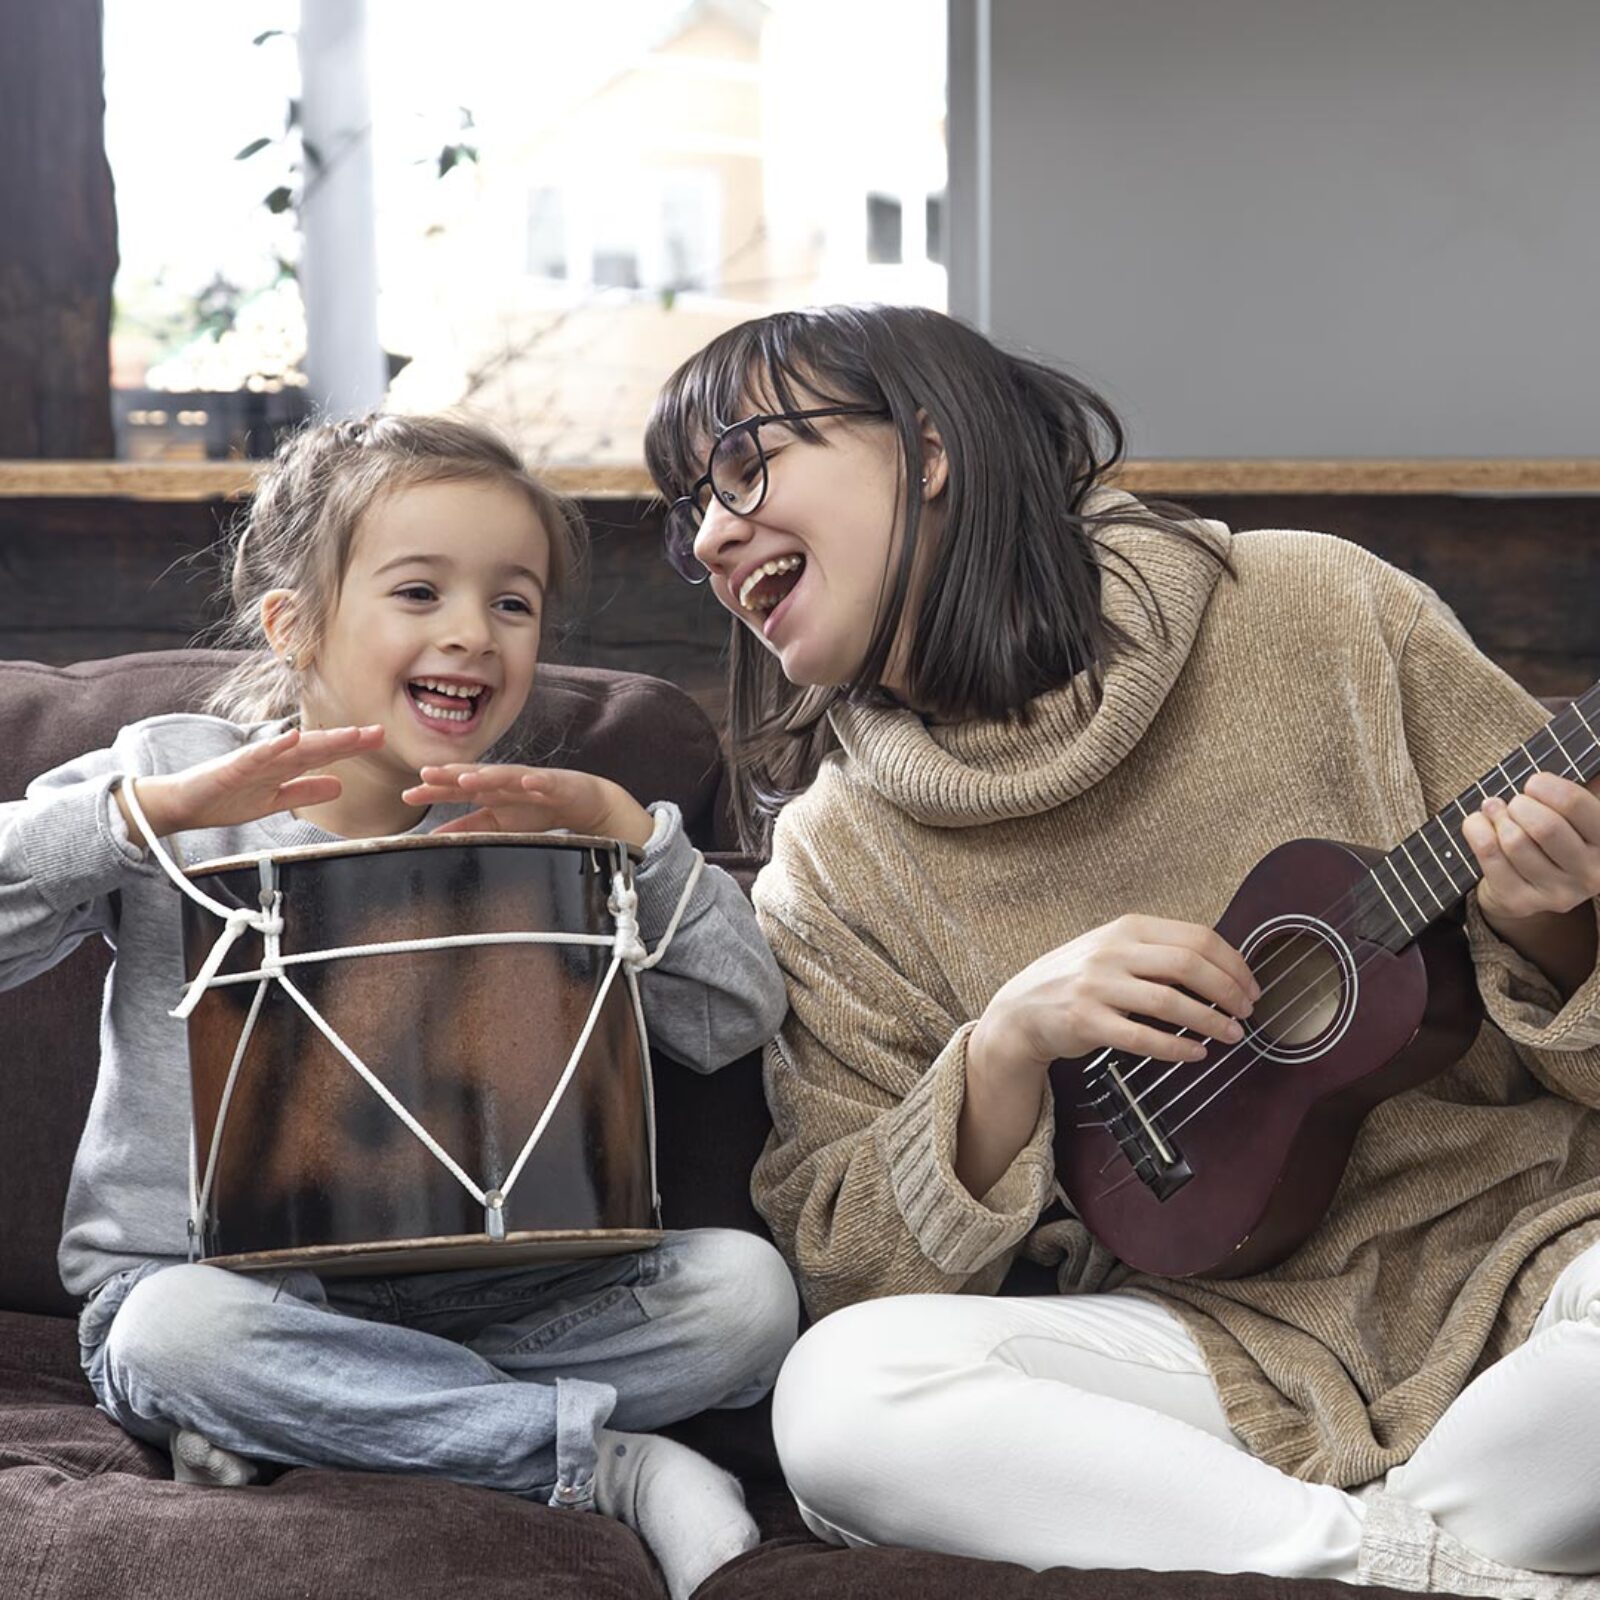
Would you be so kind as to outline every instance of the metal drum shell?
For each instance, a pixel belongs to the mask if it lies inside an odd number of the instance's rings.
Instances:
[[[508,932],[611,935],[611,877],[631,856],[619,841],[570,835],[450,834],[354,841],[267,853],[278,891],[286,976],[356,1055],[485,1192],[501,1186],[557,1085],[613,959],[608,944],[514,943],[294,962],[295,954],[402,940]],[[483,1206],[411,1131],[277,982],[269,982],[231,1093],[216,1158],[198,1257],[244,1270],[308,1265],[325,1274],[412,1270],[608,1253],[656,1243],[646,1055],[624,973],[617,972],[569,1086],[504,1204],[505,1239],[490,1239]],[[188,1019],[197,1176],[204,1178],[230,1066],[259,983],[253,980],[210,987]],[[259,855],[188,868],[194,887],[225,906],[258,909],[262,884]],[[214,913],[184,897],[185,964],[191,982],[223,928]],[[224,957],[218,976],[257,972],[265,949],[261,933],[248,928]]]

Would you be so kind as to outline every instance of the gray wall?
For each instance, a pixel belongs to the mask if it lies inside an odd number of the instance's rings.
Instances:
[[[951,309],[1002,339],[1060,359],[1111,395],[1131,425],[1134,453],[1152,456],[1600,456],[1600,0],[950,0]]]

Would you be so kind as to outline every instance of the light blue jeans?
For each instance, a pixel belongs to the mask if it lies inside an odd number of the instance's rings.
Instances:
[[[798,1300],[787,1268],[771,1245],[747,1232],[707,1229],[667,1234],[657,1250],[584,1262],[377,1278],[321,1279],[307,1270],[249,1277],[203,1264],[148,1263],[113,1276],[87,1301],[80,1318],[81,1362],[102,1408],[131,1434],[167,1449],[177,1429],[188,1428],[240,1455],[281,1463],[438,1476],[579,1509],[593,1503],[597,1428],[648,1431],[711,1408],[752,1405],[770,1389],[797,1330]]]

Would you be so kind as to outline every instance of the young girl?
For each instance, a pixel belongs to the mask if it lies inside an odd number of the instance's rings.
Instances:
[[[258,491],[232,558],[236,634],[254,649],[214,696],[211,715],[161,715],[123,729],[113,744],[43,776],[0,812],[0,982],[21,983],[96,933],[112,944],[98,1085],[71,1179],[60,1260],[66,1288],[83,1297],[82,1361],[102,1408],[134,1435],[173,1450],[179,1476],[247,1482],[257,1461],[430,1474],[619,1517],[649,1543],[677,1597],[757,1537],[735,1482],[688,1449],[643,1432],[711,1407],[750,1405],[769,1388],[796,1329],[797,1301],[781,1257],[756,1237],[719,1229],[668,1234],[657,1251],[576,1264],[323,1281],[306,1270],[250,1277],[186,1261],[188,1086],[186,1028],[168,1014],[184,984],[178,896],[145,848],[137,817],[191,860],[416,831],[562,828],[623,839],[645,851],[636,879],[640,933],[650,947],[661,938],[697,860],[671,803],[645,809],[615,784],[581,773],[481,763],[516,721],[533,686],[543,615],[578,559],[579,521],[494,438],[461,421],[382,417],[310,428],[286,445]],[[645,1021],[655,1044],[707,1072],[770,1039],[785,1008],[781,977],[734,882],[710,868],[700,875],[663,961],[642,985]]]
[[[1600,1549],[1600,979],[1595,976],[1600,797],[1548,774],[1463,824],[1482,877],[1468,909],[1471,948],[1488,1019],[1467,1055],[1436,1080],[1381,1104],[1365,1122],[1331,1213],[1281,1266],[1233,1281],[1135,1275],[1053,1205],[1051,1062],[1114,1046],[1171,1063],[1237,1040],[1259,994],[1254,974],[1210,926],[1267,849],[1307,834],[1392,847],[1547,721],[1542,709],[1475,650],[1432,591],[1354,546],[1326,537],[1173,520],[1106,486],[1122,437],[1105,405],[1079,384],[929,311],[881,308],[784,313],[733,329],[684,365],[657,400],[646,455],[671,508],[671,558],[733,612],[732,744],[749,831],[775,827],[755,903],[787,979],[791,1011],[766,1065],[775,1129],[755,1175],[756,1196],[822,1321],[801,1340],[778,1385],[774,1428],[790,1484],[813,1529],[835,1542],[903,1544],[1046,1566],[1243,1570],[1495,1595],[1595,1593]],[[995,1298],[1018,1251],[1058,1268],[1058,1298]]]

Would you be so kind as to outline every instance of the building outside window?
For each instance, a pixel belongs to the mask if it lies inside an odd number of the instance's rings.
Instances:
[[[637,462],[643,423],[656,388],[679,362],[724,328],[775,307],[855,299],[945,305],[945,277],[932,199],[944,190],[944,0],[616,0],[578,8],[558,0],[457,0],[447,21],[425,0],[382,0],[365,8],[370,127],[350,131],[371,150],[378,273],[377,331],[392,377],[386,403],[396,409],[474,408],[506,428],[535,462]],[[105,0],[108,152],[117,186],[122,259],[112,346],[125,454],[217,454],[270,443],[272,429],[307,408],[297,197],[328,153],[305,151],[294,122],[299,85],[295,0],[171,0],[158,38],[139,0]],[[231,393],[274,415],[241,436],[211,422],[238,402],[205,399]],[[176,426],[178,412],[208,412],[208,429]]]

